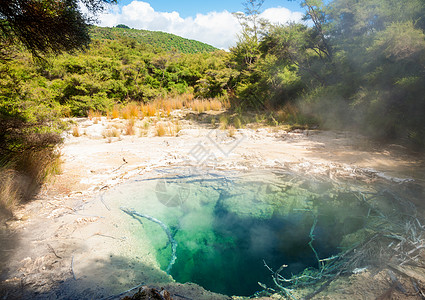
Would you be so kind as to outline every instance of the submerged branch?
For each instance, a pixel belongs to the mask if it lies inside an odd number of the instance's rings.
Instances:
[[[133,210],[128,209],[124,207],[119,208],[125,213],[135,218],[135,216],[142,217],[140,218],[145,218],[160,225],[162,229],[163,229],[167,236],[171,245],[172,254],[170,260],[170,261],[166,270],[166,271],[168,275],[170,271],[177,258],[176,255],[177,243],[174,239],[169,228],[164,223],[157,219],[148,215],[142,214],[137,212]]]
[[[314,235],[314,231],[318,221],[317,216],[315,216],[312,227],[311,227],[309,236],[310,238],[310,240],[308,244],[310,248],[311,248],[315,255],[316,259],[318,263],[318,269],[321,270],[323,269],[323,264],[319,257],[319,256],[316,250],[315,249],[312,244],[314,240],[315,236]]]

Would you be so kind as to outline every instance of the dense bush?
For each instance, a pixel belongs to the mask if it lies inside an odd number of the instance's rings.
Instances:
[[[253,36],[252,23],[247,23],[239,42],[231,51],[232,67],[240,72],[236,82],[236,99],[253,107],[274,107],[297,101],[304,112],[315,115],[328,128],[356,128],[369,135],[378,138],[408,142],[421,147],[425,147],[425,75],[425,2],[418,0],[397,1],[391,0],[360,0],[355,2],[348,0],[333,0],[326,4],[320,0],[305,0],[300,3],[306,10],[306,19],[310,21],[310,26],[295,24],[267,26],[259,37]]]

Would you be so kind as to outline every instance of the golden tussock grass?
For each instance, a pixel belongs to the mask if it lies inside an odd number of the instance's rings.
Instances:
[[[231,125],[229,126],[228,127],[228,135],[229,137],[233,137],[235,135],[236,131],[235,127]]]
[[[150,125],[151,125],[149,120],[148,119],[144,119],[139,127],[139,135],[140,137],[144,137],[148,135]]]
[[[20,200],[19,186],[16,177],[16,171],[9,169],[0,169],[0,182],[1,186],[0,193],[0,212],[5,212],[9,214],[12,212],[15,207],[19,204]]]
[[[189,108],[196,112],[201,113],[205,111],[205,102],[203,100],[199,100],[198,99],[191,101],[189,104]]]
[[[78,126],[74,126],[72,130],[72,135],[75,137],[80,137],[81,135],[80,130]]]
[[[130,117],[134,118],[138,118],[140,114],[138,107],[138,105],[133,103],[129,105],[130,115]]]
[[[88,116],[88,117],[91,121],[94,116],[94,112],[93,109],[89,109]]]
[[[148,104],[144,107],[146,107],[145,114],[146,116],[151,117],[155,116],[157,113],[157,109],[154,103],[150,104]]]
[[[166,134],[166,130],[164,125],[161,123],[157,123],[156,126],[156,135],[160,137],[165,135]]]
[[[188,108],[189,108],[196,112],[201,113],[205,111],[220,111],[224,109],[222,108],[228,108],[230,105],[217,99],[206,99],[202,100],[198,99],[196,99],[192,101],[187,103]]]
[[[110,115],[112,119],[114,119],[119,118],[120,114],[120,112],[117,106],[114,106]]]
[[[125,129],[125,135],[134,135],[135,133],[135,129],[134,127],[135,121],[134,119],[130,119],[127,123]]]
[[[166,99],[162,98],[158,98],[148,104],[143,106],[150,105],[154,106],[157,110],[161,110],[168,116],[170,115],[171,111],[184,108],[191,109],[196,112],[200,113],[211,110],[215,111],[219,111],[225,108],[230,108],[230,104],[228,100],[210,99],[196,99],[192,93],[184,93],[186,94],[178,95]],[[149,113],[145,115],[149,115]],[[152,112],[150,115],[152,116]]]
[[[181,131],[181,127],[178,121],[174,121],[176,122],[157,122],[155,126],[155,135],[158,136],[175,136]]]
[[[123,119],[130,119],[131,115],[130,116],[130,111],[129,107],[126,107],[122,109],[121,114]]]
[[[121,134],[120,130],[119,130],[116,128],[109,128],[105,130],[102,133],[103,137],[106,138],[117,137],[119,138]]]
[[[4,212],[11,214],[14,208],[19,204],[33,198],[38,192],[42,184],[50,179],[54,175],[62,173],[61,167],[62,161],[60,157],[60,153],[49,148],[37,150],[27,150],[22,153],[6,166],[0,167],[0,212]]]
[[[121,113],[123,119],[138,118],[140,114],[139,106],[135,103],[129,103],[131,104],[127,104],[126,106],[122,108]]]
[[[160,113],[163,116],[169,117],[172,111],[185,108],[200,113],[207,111],[219,111],[230,107],[228,100],[210,99],[195,99],[194,95],[190,93],[185,93],[187,94],[178,95],[168,98],[159,97],[148,103],[143,103],[139,104],[135,103],[130,103],[121,108],[115,105],[111,112],[107,113],[108,118],[116,119],[122,116],[123,119],[139,118],[159,116]],[[90,118],[94,117],[96,113],[92,111],[89,112]]]
[[[171,105],[172,109],[182,109],[184,106],[185,101],[188,101],[181,98],[173,98],[175,99],[170,99]]]
[[[95,111],[92,109],[90,109],[88,113],[88,117],[90,120],[94,119],[94,121],[99,120],[101,119],[102,115],[103,114],[99,111]]]
[[[210,100],[210,106],[211,110],[215,111],[219,111],[222,110],[223,105],[222,104],[219,100],[215,99],[211,99],[213,100]]]
[[[181,95],[181,97],[183,100],[184,101],[189,102],[193,100],[194,98],[194,97],[193,93],[185,93]]]

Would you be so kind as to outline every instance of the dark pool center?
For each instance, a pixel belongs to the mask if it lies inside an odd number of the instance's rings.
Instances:
[[[364,227],[371,212],[369,207],[360,203],[357,190],[366,190],[370,187],[362,185],[346,187],[327,180],[286,171],[268,170],[252,172],[221,171],[195,172],[190,169],[169,168],[155,171],[147,176],[142,176],[117,187],[104,195],[102,200],[118,209],[130,210],[144,216],[122,214],[123,222],[136,220],[133,234],[148,237],[162,270],[167,271],[179,283],[194,282],[208,290],[222,294],[248,296],[266,287],[274,287],[271,272],[265,265],[276,271],[283,264],[288,266],[280,273],[288,278],[308,268],[318,268],[318,259],[324,259],[337,254],[354,243],[354,238]]]

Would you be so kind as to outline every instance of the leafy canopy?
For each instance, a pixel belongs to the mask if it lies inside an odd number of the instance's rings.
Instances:
[[[15,44],[20,43],[35,56],[50,52],[57,53],[69,51],[88,46],[90,39],[88,32],[88,26],[93,20],[83,13],[78,5],[80,1],[74,0],[8,0],[6,1],[0,1],[0,42],[4,48]],[[117,2],[114,0],[82,0],[81,2],[90,12],[94,14],[102,10],[105,4]],[[7,56],[7,53],[3,52],[3,56]]]

